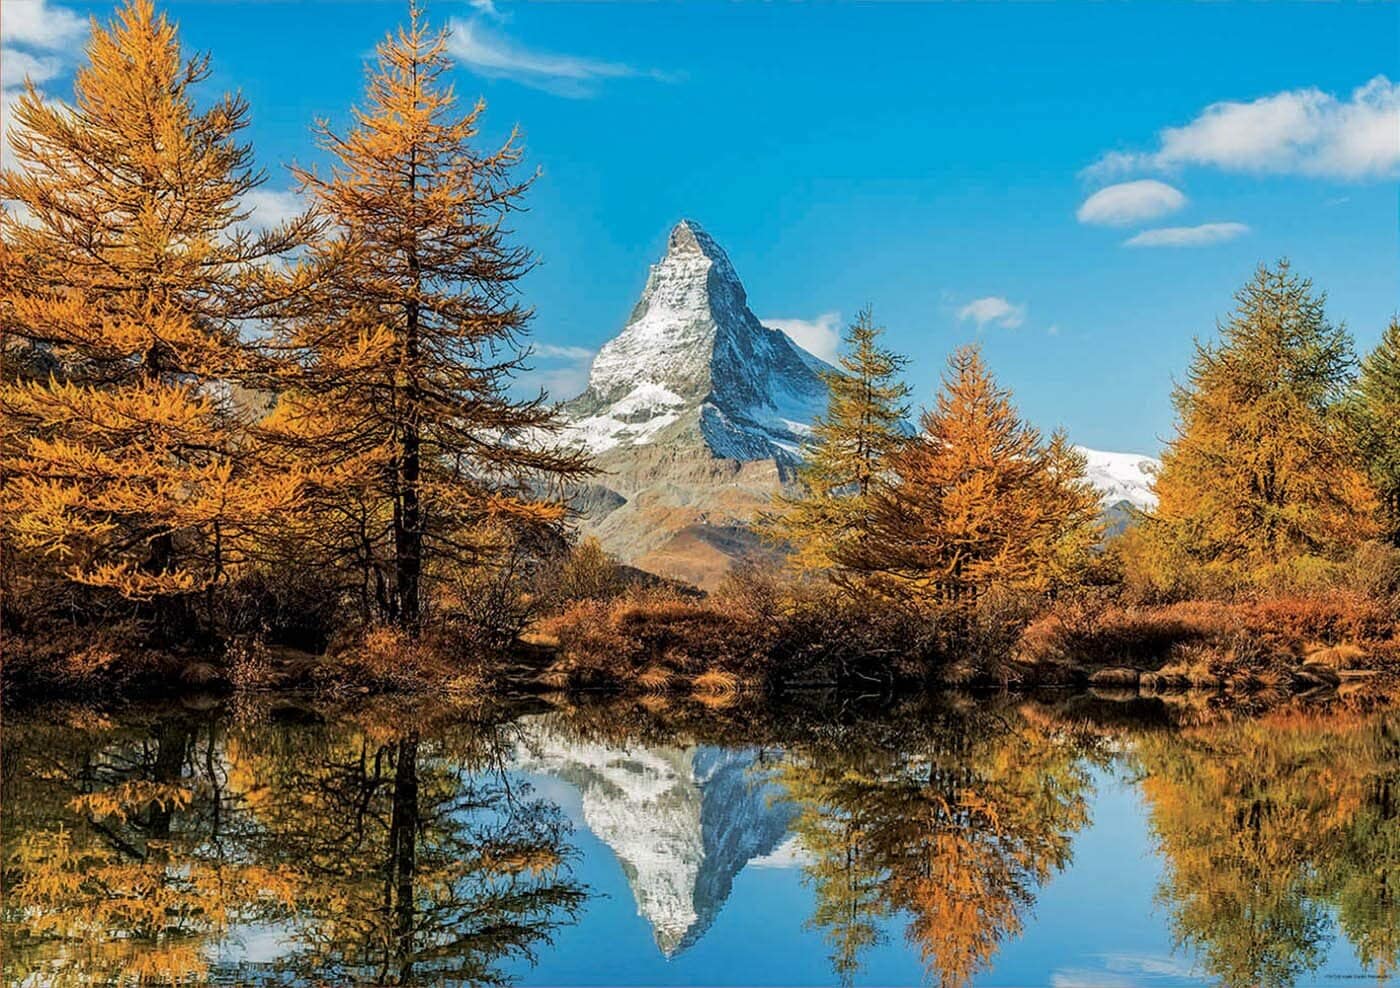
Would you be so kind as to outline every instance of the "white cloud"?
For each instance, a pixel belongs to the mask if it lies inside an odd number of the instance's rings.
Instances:
[[[0,167],[13,169],[17,164],[10,150],[8,138],[13,125],[15,104],[22,93],[26,77],[37,86],[55,79],[67,72],[76,60],[88,30],[88,20],[68,9],[50,3],[46,0],[0,0],[4,5],[0,38],[0,138]]]
[[[1189,124],[1160,130],[1157,150],[1141,152],[1111,151],[1085,170],[1086,175],[1102,177],[1143,170],[1161,170],[1189,166],[1213,167],[1232,172],[1292,174],[1346,180],[1380,179],[1400,174],[1400,85],[1379,74],[1344,99],[1314,87],[1287,90],[1250,101],[1223,101],[1209,105]]]
[[[577,346],[558,345],[543,343],[537,343],[531,345],[531,351],[536,355],[547,358],[578,360],[591,360],[595,353],[593,349]]]
[[[1203,247],[1232,240],[1251,232],[1246,224],[1234,222],[1220,222],[1188,227],[1168,227],[1145,230],[1123,242],[1125,247]]]
[[[989,326],[1010,329],[1015,329],[1024,323],[1026,312],[1026,306],[1011,303],[1003,297],[992,296],[975,299],[959,309],[957,316],[960,321],[974,321],[979,331]]]
[[[38,85],[54,78],[63,71],[63,62],[56,56],[35,54],[15,48],[3,47],[0,51],[0,86],[7,94],[12,90],[18,91],[23,85],[26,78]]]
[[[664,73],[640,69],[624,64],[571,55],[532,51],[484,25],[482,17],[465,20],[454,18],[450,23],[449,51],[456,60],[481,75],[490,78],[506,78],[537,89],[572,98],[583,98],[593,95],[600,81],[621,78],[648,78],[665,81],[668,77]]]
[[[521,382],[528,389],[543,388],[553,400],[572,398],[583,392],[587,386],[590,367],[596,351],[586,347],[535,342],[531,344],[529,356],[549,365],[542,368],[538,367]]]
[[[1106,968],[1111,971],[1184,980],[1191,978],[1197,974],[1196,966],[1192,962],[1170,955],[1136,954],[1111,953],[1100,955]]]
[[[1134,982],[1120,975],[1086,969],[1068,968],[1052,972],[1049,982],[1052,988],[1133,988]]]
[[[798,319],[761,319],[762,324],[781,331],[800,347],[808,352],[829,363],[836,363],[840,338],[840,313],[834,311],[821,314],[810,320]]]
[[[45,0],[4,0],[4,35],[6,48],[13,44],[46,49],[60,49],[77,44],[88,31],[88,20],[72,11],[49,3]]]
[[[250,213],[246,224],[254,228],[271,228],[279,226],[295,218],[305,211],[306,205],[295,191],[280,191],[258,188],[245,194],[242,200],[242,207]]]
[[[1096,192],[1083,202],[1075,215],[1081,223],[1103,225],[1123,225],[1155,219],[1180,209],[1186,204],[1186,198],[1179,190],[1161,181],[1146,179],[1111,185]]]
[[[470,6],[479,13],[493,19],[500,19],[504,16],[498,8],[493,0],[468,0]]]

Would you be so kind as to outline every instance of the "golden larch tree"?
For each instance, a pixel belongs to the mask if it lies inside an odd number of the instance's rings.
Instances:
[[[318,127],[321,145],[333,161],[329,173],[298,172],[329,230],[307,252],[316,285],[284,328],[281,344],[290,360],[280,407],[267,425],[268,438],[320,471],[307,527],[320,530],[334,559],[371,588],[381,616],[411,629],[418,625],[425,597],[424,578],[479,559],[487,522],[526,526],[558,522],[563,506],[541,495],[546,483],[581,476],[587,461],[549,441],[560,421],[544,396],[516,401],[508,390],[525,357],[519,343],[531,313],[519,302],[517,282],[534,263],[527,249],[512,244],[505,224],[530,182],[514,177],[522,152],[516,133],[493,151],[476,147],[484,103],[462,112],[445,77],[450,68],[446,31],[431,31],[415,3],[408,26],[379,44],[363,108],[353,110],[353,125],[343,137],[323,121]]]
[[[883,328],[875,325],[870,308],[865,308],[846,331],[839,369],[820,372],[829,390],[828,410],[814,422],[810,437],[803,451],[803,463],[796,469],[795,492],[777,495],[776,511],[768,528],[771,536],[792,549],[791,562],[804,571],[830,568],[835,545],[856,534],[864,503],[886,457],[905,439],[904,422],[908,415],[909,387],[898,377],[908,360],[880,345]]]
[[[1174,395],[1178,419],[1176,433],[1164,453],[1155,488],[1159,500],[1151,535],[1205,563],[1272,565],[1300,555],[1332,556],[1376,533],[1377,502],[1342,415],[1342,400],[1353,379],[1355,360],[1349,334],[1325,318],[1325,298],[1283,261],[1273,268],[1262,266],[1236,296],[1237,306],[1214,343],[1197,342],[1194,360]]]
[[[290,478],[251,475],[242,459],[232,384],[253,367],[239,328],[262,316],[279,278],[269,263],[295,245],[310,223],[304,218],[270,231],[251,232],[244,197],[264,179],[239,135],[248,122],[248,106],[239,95],[226,95],[200,110],[195,93],[209,73],[208,58],[183,56],[175,27],[146,0],[129,0],[107,26],[95,23],[69,105],[47,101],[31,86],[15,101],[9,142],[17,167],[0,175],[0,198],[12,204],[0,220],[5,266],[0,292],[7,358],[0,394],[0,413],[6,421],[0,491],[5,541],[14,548],[56,562],[68,579],[140,600],[174,604],[226,577],[242,561],[270,513],[295,496]]]
[[[922,414],[920,432],[887,459],[888,471],[873,485],[860,537],[841,544],[836,562],[865,577],[891,596],[953,615],[969,615],[980,597],[993,587],[1036,593],[1052,589],[1067,557],[1098,540],[1098,499],[1084,478],[1084,462],[1060,436],[1047,445],[1038,431],[1019,417],[1007,391],[997,386],[975,347],[963,347],[953,352],[935,408]]]

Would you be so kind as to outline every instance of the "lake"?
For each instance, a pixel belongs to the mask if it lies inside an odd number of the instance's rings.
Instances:
[[[1161,699],[1062,694],[1032,697],[939,695],[894,702],[821,695],[770,705],[600,701],[459,703],[251,696],[102,710],[74,705],[5,713],[3,753],[4,979],[7,985],[225,984],[818,985],[1307,985],[1390,979],[1400,956],[1400,712],[1356,699],[1294,700],[1264,712],[1223,709],[1198,696]]]

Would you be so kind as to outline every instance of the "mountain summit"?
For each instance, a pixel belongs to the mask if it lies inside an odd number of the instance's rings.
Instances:
[[[702,444],[715,456],[744,461],[768,459],[795,462],[802,436],[826,404],[826,387],[817,373],[828,365],[800,348],[782,332],[763,326],[748,307],[745,290],[724,250],[693,220],[681,220],[671,231],[665,256],[651,270],[644,289],[621,333],[604,345],[592,363],[587,391],[563,406],[574,438],[597,454],[614,448],[660,443]]]

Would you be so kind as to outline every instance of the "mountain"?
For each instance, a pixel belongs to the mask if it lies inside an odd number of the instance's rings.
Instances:
[[[1138,454],[1099,451],[1080,446],[1075,448],[1087,458],[1087,478],[1100,493],[1105,509],[1125,504],[1140,510],[1150,510],[1156,506],[1157,498],[1151,487],[1153,480],[1161,465],[1158,460]]]
[[[724,250],[694,221],[682,220],[671,231],[665,256],[651,268],[647,283],[623,330],[600,349],[593,362],[586,391],[563,406],[575,437],[596,453],[649,444],[702,446],[715,456],[744,462],[771,459],[792,464],[812,419],[826,407],[826,388],[818,373],[830,366],[800,348],[782,332],[763,326],[748,307],[745,290]]]
[[[593,452],[600,475],[573,494],[583,533],[596,536],[618,559],[649,572],[711,589],[736,562],[773,556],[749,528],[755,516],[771,507],[773,494],[789,481],[811,422],[826,409],[827,389],[819,374],[830,367],[777,330],[763,326],[748,306],[746,291],[724,249],[693,220],[682,220],[671,230],[665,254],[651,269],[646,284],[623,329],[599,350],[591,366],[586,391],[561,406],[569,439]],[[1104,495],[1106,512],[1126,517],[1122,502],[1137,507],[1151,506],[1150,475],[1156,462],[1137,455],[1088,451],[1090,479]]]
[[[577,788],[580,798],[584,825],[613,851],[633,893],[639,913],[649,924],[660,952],[673,958],[706,933],[730,894],[735,877],[752,861],[768,867],[786,864],[774,856],[783,845],[794,810],[759,763],[757,749],[658,746],[621,748],[570,739],[537,721],[516,754],[516,767],[525,772],[556,778]]]

